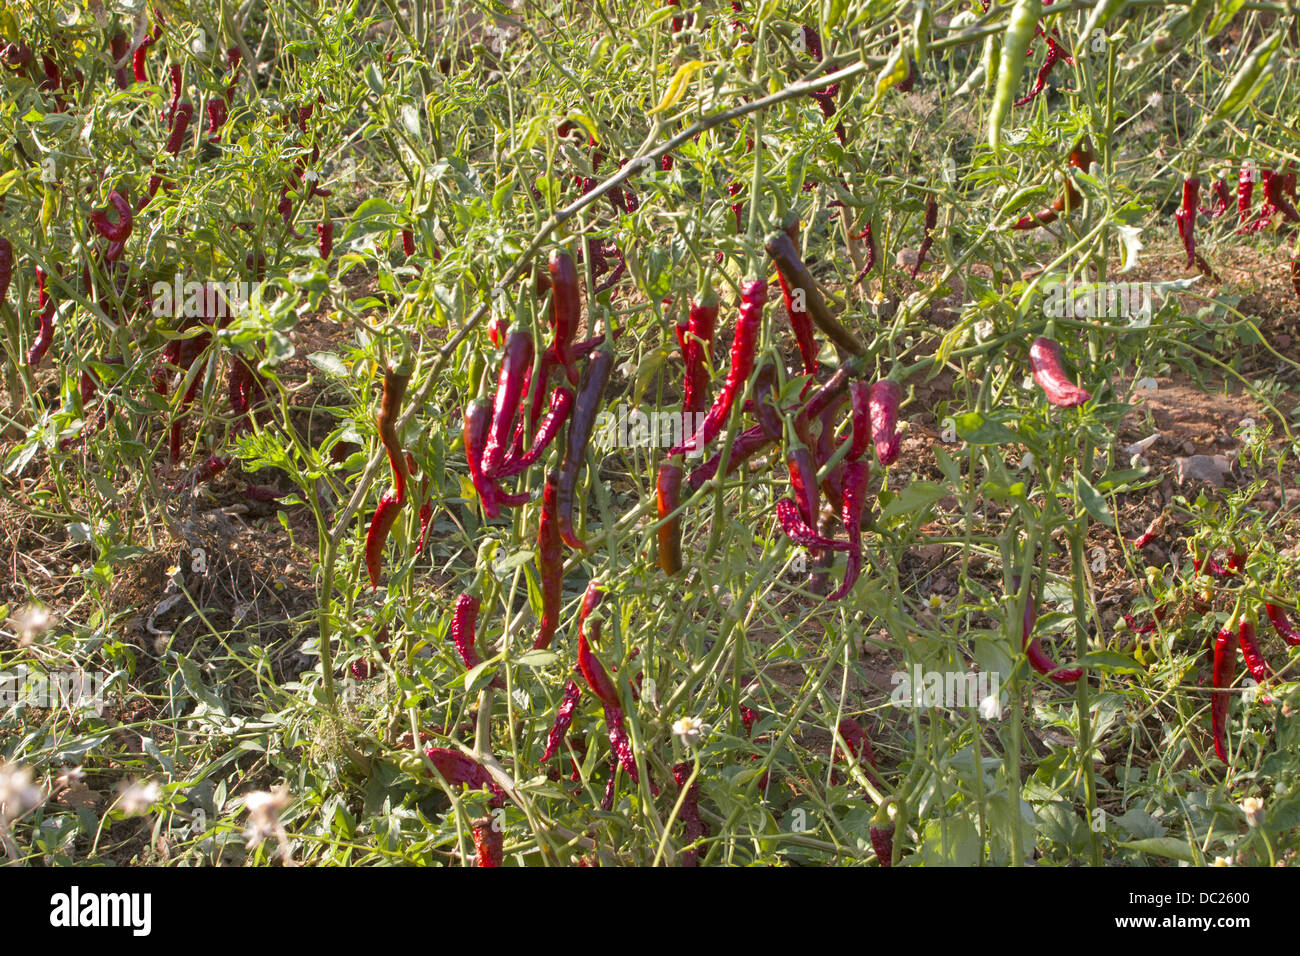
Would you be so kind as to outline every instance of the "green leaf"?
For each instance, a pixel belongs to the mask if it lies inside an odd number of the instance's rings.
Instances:
[[[927,507],[950,493],[946,486],[926,481],[913,481],[900,491],[883,509],[881,513],[882,519]]]
[[[1085,655],[1077,661],[1077,666],[1110,672],[1141,674],[1146,670],[1132,658],[1114,652],[1102,651],[1094,651]]]
[[[551,665],[559,659],[559,655],[555,651],[545,650],[531,650],[513,659],[516,664],[534,669],[541,669]]]
[[[1076,493],[1088,514],[1097,521],[1108,526],[1114,526],[1114,517],[1104,496],[1076,469],[1075,473],[1076,483]]]
[[[308,360],[319,369],[329,375],[340,378],[348,377],[348,370],[339,356],[331,352],[315,352],[308,355]]]
[[[1018,438],[1017,433],[998,422],[986,419],[981,413],[973,411],[954,417],[954,423],[959,437],[973,445],[997,445],[1016,442]]]
[[[1171,837],[1154,837],[1129,842],[1119,843],[1120,847],[1148,854],[1182,861],[1192,864],[1198,863],[1198,856],[1194,848],[1184,840]]]

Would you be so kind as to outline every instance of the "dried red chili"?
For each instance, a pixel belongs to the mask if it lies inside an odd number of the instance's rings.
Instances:
[[[577,271],[572,258],[565,250],[555,250],[548,259],[548,269],[551,281],[552,295],[550,313],[554,336],[553,353],[562,366],[571,385],[577,387],[579,383],[578,370],[570,347],[579,324],[581,307]]]
[[[713,403],[696,433],[686,441],[669,451],[669,456],[697,450],[712,441],[723,429],[734,401],[740,396],[753,369],[755,355],[761,331],[763,307],[767,297],[767,283],[762,279],[743,282],[741,289],[741,306],[731,349],[731,362],[723,388]]]
[[[395,426],[412,371],[410,363],[404,360],[399,365],[386,369],[380,411],[376,419],[381,439],[388,456],[394,480],[394,489],[382,496],[370,525],[365,546],[365,560],[372,587],[378,587],[383,548],[389,533],[405,501],[407,478],[405,458]]]
[[[56,309],[55,299],[48,294],[46,287],[46,275],[38,266],[36,270],[38,293],[39,327],[28,354],[28,365],[32,368],[38,368],[52,344],[54,333],[54,325],[53,321]]]
[[[1031,581],[1031,592],[1027,597],[1023,616],[1022,643],[1029,662],[1035,671],[1058,683],[1074,683],[1080,680],[1083,673],[1082,669],[1068,669],[1062,667],[1050,658],[1042,648],[1038,639],[1032,635],[1037,616]]]
[[[657,563],[669,577],[682,568],[681,545],[681,515],[670,517],[679,508],[683,470],[676,457],[659,464],[656,479],[656,502],[658,516],[661,522],[657,530]]]
[[[538,566],[541,588],[543,609],[538,636],[534,642],[534,649],[544,649],[549,647],[558,629],[562,597],[563,569],[563,552],[560,526],[557,511],[557,495],[558,475],[554,471],[546,477],[543,493],[541,516],[538,535]]]
[[[482,469],[485,476],[495,478],[504,461],[511,439],[511,426],[519,409],[524,385],[525,371],[531,368],[533,357],[533,342],[529,329],[518,321],[507,333],[492,414],[491,425],[483,452]]]
[[[683,824],[683,836],[687,848],[681,852],[681,866],[686,867],[698,867],[698,851],[694,845],[706,834],[706,827],[699,814],[699,784],[697,780],[691,782],[681,803],[679,816]],[[689,762],[680,762],[673,767],[673,777],[679,788],[685,788],[691,776],[693,765]]]
[[[521,456],[508,459],[498,473],[498,478],[504,479],[520,473],[537,462],[544,454],[566,422],[574,401],[574,394],[569,388],[559,387],[552,392],[548,411],[537,428],[533,442],[529,450]]]
[[[1292,646],[1300,646],[1300,631],[1291,622],[1285,610],[1277,605],[1267,601],[1264,606],[1267,617],[1277,633],[1286,643]]]
[[[931,194],[927,198],[923,227],[923,237],[921,245],[917,253],[917,259],[911,271],[911,278],[915,279],[933,243],[933,232],[937,225],[938,210],[936,198]]]
[[[1091,393],[1073,384],[1066,376],[1061,366],[1060,345],[1053,340],[1045,337],[1038,337],[1031,345],[1029,354],[1032,373],[1035,381],[1044,391],[1050,403],[1059,407],[1071,407],[1079,405],[1091,399]]]
[[[806,375],[815,375],[819,368],[817,356],[818,350],[815,339],[813,324],[806,307],[806,293],[801,289],[793,289],[788,278],[780,269],[778,264],[778,278],[790,324],[794,332]],[[797,234],[798,221],[796,217],[793,224]],[[794,298],[797,291],[798,301]]]
[[[849,539],[849,547],[845,575],[839,588],[829,596],[828,600],[840,600],[850,592],[861,573],[863,550],[861,539],[861,523],[866,501],[866,493],[869,476],[869,465],[866,458],[847,462],[844,469],[841,514]]]
[[[1229,756],[1226,738],[1226,727],[1229,708],[1229,697],[1227,689],[1232,684],[1235,674],[1236,666],[1233,629],[1229,626],[1220,630],[1215,637],[1213,663],[1213,691],[1211,710],[1213,739],[1215,751],[1221,761],[1228,764]]]
[[[193,105],[186,101],[179,104],[176,111],[174,124],[164,147],[165,151],[174,155],[178,153],[185,140],[188,131],[188,127],[193,115]]]
[[[826,550],[847,551],[851,548],[848,543],[825,537],[814,530],[801,516],[799,506],[789,498],[782,498],[776,504],[776,515],[781,529],[794,543],[814,551]]]

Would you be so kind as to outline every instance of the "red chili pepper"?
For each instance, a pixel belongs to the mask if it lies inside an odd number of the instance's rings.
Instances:
[[[178,63],[169,67],[169,78],[171,89],[171,99],[167,109],[160,114],[160,118],[166,127],[170,130],[174,122],[183,89],[183,83],[182,68]]]
[[[206,112],[208,120],[208,131],[211,135],[210,141],[215,142],[219,140],[219,132],[228,119],[228,107],[224,100],[214,97],[206,102]]]
[[[706,828],[699,814],[699,782],[693,781],[681,802],[679,816],[683,824],[683,837],[687,847],[681,854],[681,866],[688,867],[698,867],[698,850],[693,847],[706,833]],[[693,767],[692,763],[683,761],[675,765],[672,771],[674,779],[679,788],[683,788],[690,778]]]
[[[731,446],[727,472],[728,476],[735,473],[745,462],[766,448],[773,441],[760,424],[740,433]],[[720,465],[723,452],[719,451],[708,460],[693,471],[686,480],[692,491],[696,491],[715,476]]]
[[[739,234],[742,230],[742,224],[743,202],[730,203],[730,208],[735,218],[736,228],[736,233]],[[742,192],[743,187],[738,181],[733,181],[728,184],[727,190],[729,197],[735,198]]]
[[[571,351],[571,344],[579,324],[581,310],[578,277],[572,257],[564,250],[555,250],[548,259],[548,269],[551,280],[552,294],[550,313],[554,337],[553,349],[555,356],[563,368],[571,385],[577,387],[579,383],[578,370]]]
[[[457,750],[450,748],[432,746],[425,749],[425,755],[430,761],[441,776],[452,786],[465,785],[475,789],[488,789],[496,793],[499,789],[486,769],[469,757]]]
[[[917,260],[911,271],[911,278],[915,279],[933,243],[933,232],[937,225],[938,208],[937,201],[933,195],[928,195],[923,227],[924,231],[922,242],[917,254]]]
[[[1080,680],[1083,673],[1081,669],[1065,669],[1050,658],[1043,649],[1038,639],[1032,635],[1036,619],[1036,608],[1032,590],[1026,600],[1023,618],[1022,639],[1023,647],[1032,668],[1057,683],[1074,683]]]
[[[1051,205],[1034,214],[1021,217],[1011,228],[1015,230],[1026,230],[1049,224],[1055,221],[1061,212],[1080,208],[1084,199],[1067,176],[1065,184],[1065,194],[1055,200]],[[1089,171],[1093,157],[1090,142],[1085,139],[1075,146],[1069,155],[1068,165],[1085,173]]]
[[[394,479],[394,489],[382,496],[368,531],[365,549],[365,560],[372,587],[378,587],[383,549],[390,531],[405,501],[407,477],[405,459],[394,427],[411,373],[410,365],[403,363],[385,371],[383,395],[377,421],[378,429],[389,459]]]
[[[531,367],[533,359],[533,341],[528,329],[520,323],[512,326],[507,334],[494,403],[490,430],[484,450],[482,464],[483,473],[489,478],[495,478],[504,460],[510,441],[512,423],[518,412],[523,391],[525,371]]]
[[[541,758],[542,763],[549,761],[558,751],[565,735],[572,722],[578,704],[581,698],[580,688],[574,680],[570,679],[565,686],[562,701],[557,711],[556,718],[548,735],[545,750]]]
[[[491,816],[485,816],[474,822],[472,833],[477,855],[477,867],[502,867],[504,862],[504,833],[495,826],[495,819]]]
[[[7,239],[0,237],[0,305],[4,302],[11,282],[14,260],[12,245]]]
[[[581,549],[585,546],[573,529],[573,511],[577,480],[585,459],[597,415],[603,403],[604,392],[612,374],[614,355],[612,348],[603,343],[593,354],[588,364],[587,373],[575,401],[568,431],[566,447],[559,473],[557,487],[557,512],[561,537],[566,544],[575,549]]]
[[[817,356],[818,351],[812,322],[806,308],[806,294],[799,288],[801,303],[795,303],[794,292],[788,279],[778,266],[778,278],[790,324],[794,332],[806,375],[815,375],[819,368]],[[797,219],[794,225],[797,231]]]
[[[661,522],[657,533],[658,543],[657,562],[669,577],[682,568],[681,547],[681,520],[679,515],[667,520],[680,506],[680,495],[683,473],[682,467],[673,459],[659,464],[656,481],[656,500],[658,516]]]
[[[458,596],[455,606],[450,630],[454,645],[467,670],[472,670],[482,663],[476,647],[476,629],[477,617],[481,606],[479,599],[468,594],[463,593]],[[494,675],[490,685],[501,690],[506,688],[505,682],[500,675]]]
[[[1243,162],[1240,169],[1237,191],[1237,206],[1239,213],[1239,231],[1245,231],[1250,211],[1254,184],[1253,165]]]
[[[741,306],[731,349],[731,362],[723,388],[713,403],[699,429],[690,439],[669,451],[669,457],[699,449],[713,440],[722,430],[730,413],[732,404],[741,394],[752,371],[762,325],[762,311],[767,297],[767,283],[762,279],[743,282],[741,289]]]
[[[754,399],[746,403],[744,410],[757,418],[760,426],[768,437],[774,441],[782,441],[784,429],[782,417],[777,405],[777,384],[775,363],[765,362],[754,378]],[[811,381],[805,385],[805,389],[810,385]]]
[[[1213,687],[1215,688],[1212,699],[1211,715],[1215,751],[1221,761],[1229,763],[1229,755],[1226,738],[1226,727],[1229,708],[1229,696],[1227,690],[1235,679],[1236,663],[1236,654],[1233,645],[1234,631],[1228,626],[1218,632],[1214,645],[1213,668]]]
[[[520,457],[510,459],[499,471],[498,478],[507,478],[522,472],[539,460],[558,434],[568,417],[574,400],[574,393],[569,389],[560,386],[552,392],[549,410],[537,429],[531,448]]]
[[[210,456],[182,481],[169,489],[173,493],[179,493],[187,489],[196,487],[216,477],[227,468],[232,459],[228,456],[219,456],[214,454]]]
[[[110,52],[115,68],[115,80],[118,90],[130,89],[131,81],[125,65],[129,50],[129,40],[123,32],[117,32],[110,39]]]
[[[869,828],[869,838],[881,866],[892,867],[893,842],[894,828],[893,823],[877,823],[874,819]]]
[[[851,404],[852,439],[846,458],[849,462],[859,460],[866,452],[870,444],[875,439],[871,421],[870,402],[872,389],[864,382],[856,381],[849,388]]]
[[[1212,186],[1213,202],[1209,210],[1201,210],[1207,217],[1213,219],[1224,215],[1232,205],[1232,197],[1230,188],[1227,179],[1221,176],[1216,178]]]
[[[838,733],[843,738],[849,754],[862,765],[865,774],[878,788],[880,784],[878,777],[872,771],[878,769],[875,755],[869,738],[859,723],[851,718],[843,718],[838,725]],[[835,762],[840,762],[838,756]]]
[[[557,490],[558,476],[553,472],[546,477],[543,493],[541,516],[538,535],[538,568],[540,577],[543,609],[538,636],[534,642],[534,649],[545,649],[549,647],[558,629],[562,598],[563,572],[563,552],[560,525],[557,513]]]
[[[1048,49],[1047,56],[1038,71],[1034,85],[1028,94],[1016,101],[1014,105],[1018,107],[1027,104],[1035,98],[1044,90],[1048,76],[1057,63],[1070,57],[1068,53],[1051,36],[1047,37]]]
[[[777,519],[782,531],[795,543],[813,551],[828,550],[847,551],[851,548],[848,543],[828,538],[817,533],[801,516],[799,506],[788,497],[778,500],[776,507]]]
[[[1184,181],[1181,205],[1176,214],[1177,227],[1187,256],[1187,267],[1192,267],[1195,260],[1195,247],[1194,226],[1199,205],[1198,200],[1200,181],[1198,177],[1187,177]]]
[[[331,219],[326,219],[316,224],[316,230],[318,234],[318,238],[319,252],[322,260],[328,260],[332,251],[333,245],[334,224]]]
[[[887,466],[892,464],[897,460],[901,447],[901,437],[897,430],[897,415],[902,396],[900,385],[889,379],[884,379],[872,384],[868,394],[868,405],[872,431],[872,437],[878,457],[882,465]]]
[[[841,516],[849,537],[849,547],[845,575],[839,588],[829,596],[828,600],[839,600],[848,595],[861,573],[863,550],[861,540],[861,522],[866,500],[866,493],[869,477],[869,464],[866,458],[847,462],[844,469]]]
[[[867,246],[867,255],[863,266],[853,280],[854,285],[872,271],[878,259],[878,247],[872,231],[872,225],[869,221],[862,231],[856,235],[854,239],[864,239]]]
[[[184,142],[193,113],[193,106],[187,101],[179,104],[176,111],[174,124],[171,128],[171,132],[165,144],[165,152],[176,155]]]
[[[710,292],[707,296],[691,301],[686,332],[681,341],[685,371],[683,389],[683,412],[690,414],[704,412],[710,407],[709,392],[709,378],[707,358],[712,352],[714,334],[719,306],[717,298]]]
[[[1264,606],[1266,614],[1276,632],[1289,646],[1300,646],[1300,631],[1291,622],[1285,610],[1275,604],[1266,602]]]
[[[495,484],[483,474],[481,466],[483,451],[491,421],[491,406],[486,399],[478,398],[467,404],[463,420],[463,436],[470,475],[486,517],[495,518],[500,514],[500,504]]]
[[[56,301],[46,292],[46,275],[38,266],[36,270],[38,286],[39,327],[28,354],[28,366],[34,369],[38,367],[47,353],[52,343],[54,334],[54,325],[53,321],[56,309]]]
[[[115,224],[109,220],[106,209],[93,209],[90,214],[90,222],[101,236],[115,242],[123,241],[130,236],[133,225],[133,216],[130,203],[122,194],[115,190],[110,192],[108,199],[110,205],[117,213],[118,220]]]
[[[1030,364],[1034,379],[1044,391],[1049,402],[1060,407],[1071,407],[1079,405],[1091,399],[1091,394],[1070,382],[1061,367],[1060,345],[1053,340],[1045,337],[1036,338],[1030,348]]]
[[[1300,213],[1287,197],[1285,188],[1286,178],[1284,174],[1275,173],[1270,169],[1264,169],[1262,173],[1262,181],[1265,193],[1265,208],[1268,212],[1261,210],[1260,220],[1271,217],[1273,211],[1279,211],[1283,213],[1285,220],[1291,222],[1300,221]]]
[[[1248,669],[1257,684],[1264,685],[1272,676],[1272,672],[1260,651],[1255,638],[1254,627],[1250,620],[1243,618],[1239,625],[1237,637]]]
[[[811,453],[801,441],[796,438],[787,451],[787,464],[792,492],[801,518],[805,524],[811,528],[816,526],[820,508],[815,462]]]

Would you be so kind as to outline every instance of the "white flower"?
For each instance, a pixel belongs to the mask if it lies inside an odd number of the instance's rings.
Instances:
[[[40,803],[43,798],[41,790],[33,784],[30,769],[13,764],[1,764],[0,769],[0,819],[13,819]]]
[[[1147,98],[1146,102],[1149,107],[1153,109],[1160,109],[1163,105],[1163,95],[1158,92],[1152,92]]]
[[[672,724],[672,732],[681,739],[682,743],[688,746],[696,746],[701,739],[706,728],[702,720],[696,717],[687,716],[679,719]]]
[[[135,781],[122,789],[117,806],[128,816],[137,816],[145,814],[157,803],[161,796],[161,786],[155,781],[143,782]]]
[[[1228,867],[1233,865],[1232,861],[1229,857],[1223,856],[1219,856],[1214,859],[1213,866],[1218,867]]]
[[[1001,715],[1001,703],[998,695],[989,694],[980,700],[979,707],[979,714],[982,719],[989,720],[1000,719]]]
[[[1256,797],[1247,797],[1242,800],[1240,807],[1246,817],[1248,825],[1253,828],[1260,826],[1264,819],[1264,802],[1262,798]]]
[[[280,827],[279,815],[291,798],[286,784],[281,784],[269,791],[259,791],[248,794],[244,799],[244,804],[249,813],[249,828],[244,832],[253,848],[268,838],[278,834]]]

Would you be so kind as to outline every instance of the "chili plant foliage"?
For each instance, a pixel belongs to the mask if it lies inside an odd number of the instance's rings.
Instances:
[[[881,4],[582,2],[467,4],[251,3],[57,5],[40,1],[0,16],[0,332],[4,337],[3,496],[10,536],[0,672],[27,674],[19,696],[73,668],[98,680],[91,700],[0,699],[0,769],[23,784],[0,808],[0,849],[20,862],[448,863],[462,865],[958,864],[1295,862],[1299,801],[1296,358],[1250,294],[1296,281],[1295,8],[1281,3]],[[1150,407],[1152,385],[1181,396],[1233,392],[1213,447],[1185,450]],[[126,813],[151,816],[143,851]]]

